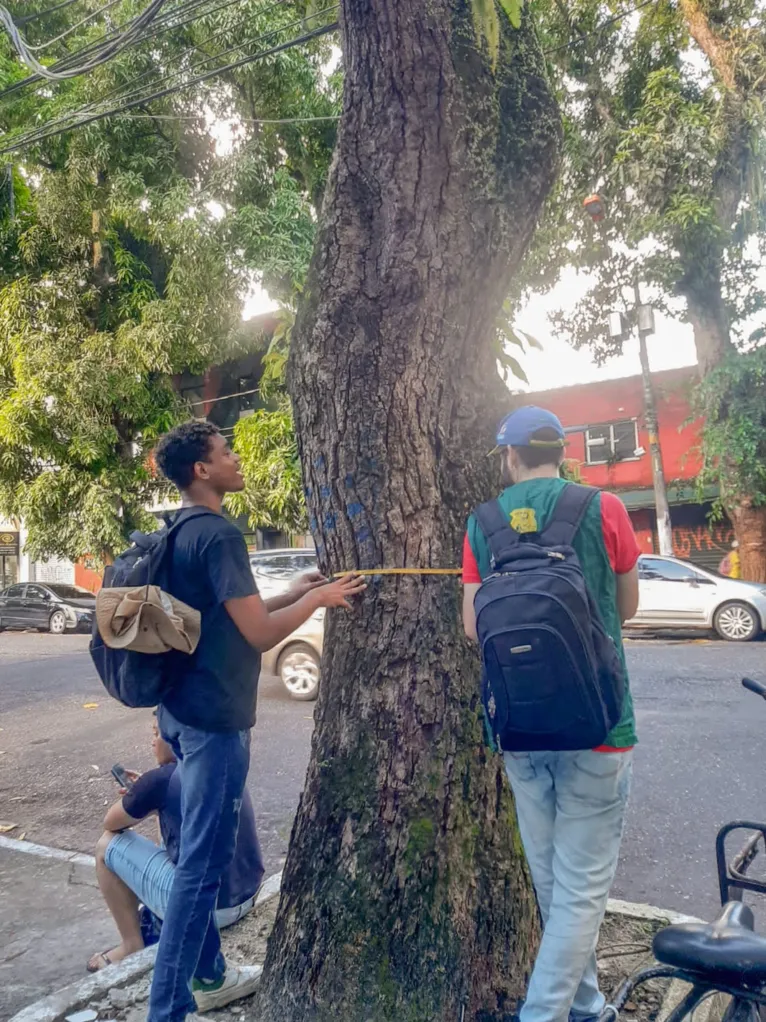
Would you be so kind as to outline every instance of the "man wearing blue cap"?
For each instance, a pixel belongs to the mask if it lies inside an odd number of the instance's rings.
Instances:
[[[598,1017],[606,1002],[599,989],[595,950],[611,884],[615,875],[630,784],[632,750],[637,738],[621,638],[621,623],[635,615],[638,605],[638,546],[626,508],[615,495],[599,491],[585,500],[571,542],[604,631],[613,640],[624,674],[625,690],[620,719],[596,749],[503,752],[506,771],[514,793],[519,827],[544,923],[543,937],[519,1022],[584,1022]],[[507,416],[500,425],[496,442],[502,453],[503,491],[498,500],[504,520],[522,541],[537,542],[554,517],[556,505],[569,484],[559,476],[565,448],[565,432],[556,415],[544,409],[526,405]],[[494,572],[494,555],[474,513],[469,520],[463,555],[464,625],[468,637],[477,640],[477,620],[474,602],[483,580]],[[532,648],[525,646],[511,649],[511,653]]]

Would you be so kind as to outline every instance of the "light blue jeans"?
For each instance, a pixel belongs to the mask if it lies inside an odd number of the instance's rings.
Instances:
[[[570,1014],[577,1020],[599,1015],[606,1001],[599,989],[595,949],[609,894],[616,871],[632,771],[632,752],[608,753],[580,751],[562,752],[504,753],[505,767],[514,795],[520,831],[545,928],[519,1022],[566,1022]]]
[[[129,829],[114,836],[107,847],[104,861],[108,869],[122,880],[154,915],[161,920],[165,917],[175,873],[175,867],[166,850],[145,837]],[[248,914],[255,905],[254,895],[243,903],[232,907],[216,909],[215,918],[219,930],[232,925]]]

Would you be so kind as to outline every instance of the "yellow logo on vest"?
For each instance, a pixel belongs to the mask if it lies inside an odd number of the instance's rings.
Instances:
[[[518,508],[510,512],[510,525],[516,532],[521,534],[538,532],[538,527],[536,517],[535,510],[531,508]]]

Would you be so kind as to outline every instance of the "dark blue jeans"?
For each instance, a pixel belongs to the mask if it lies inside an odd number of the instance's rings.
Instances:
[[[207,732],[181,724],[166,708],[160,707],[158,715],[159,730],[178,758],[182,795],[182,824],[179,856],[160,939],[150,996],[148,1022],[181,1022],[196,1009],[191,986],[193,978],[214,982],[222,977],[225,967],[214,912],[222,876],[231,864],[234,855],[241,803],[249,766],[250,731],[222,733]]]

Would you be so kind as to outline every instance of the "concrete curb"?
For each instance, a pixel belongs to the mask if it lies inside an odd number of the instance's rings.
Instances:
[[[696,917],[687,915],[671,910],[662,909],[646,903],[635,903],[618,899],[609,899],[606,912],[632,918],[674,924],[693,922],[705,922]]]
[[[0,848],[44,858],[95,867],[95,858],[87,854],[42,845],[0,835]]]
[[[147,974],[153,967],[157,949],[156,945],[132,955],[124,961],[66,986],[24,1008],[12,1017],[8,1022],[60,1022],[67,1015],[87,1006],[89,1002],[106,996],[110,990],[124,987]],[[263,882],[256,899],[256,907],[260,907],[278,895],[281,887],[282,873],[278,872]],[[65,853],[61,858],[67,858],[73,853]]]
[[[670,910],[664,910],[647,904],[626,902],[618,899],[609,899],[607,912],[636,919],[654,922],[666,922],[671,925],[692,922],[704,922],[696,917],[690,916]],[[694,1009],[694,1022],[720,1022],[730,999],[726,994],[720,993],[704,1000]],[[670,984],[658,1012],[656,1022],[666,1022],[671,1013],[683,999],[691,988],[689,984],[674,978]]]
[[[8,1022],[62,1022],[65,1016],[86,1006],[92,1001],[106,996],[110,990],[124,987],[146,975],[153,967],[157,948],[153,946],[108,969],[94,974],[67,986],[31,1004],[13,1016]],[[693,917],[643,903],[635,903],[610,898],[607,908],[608,913],[642,920],[672,923],[701,921]],[[658,1022],[662,1022],[686,992],[687,986],[675,980],[669,987],[658,1016]],[[261,906],[279,894],[281,888],[282,872],[268,878],[262,885],[255,904]],[[715,1000],[702,1003],[697,1009],[696,1022],[710,1022],[719,1015],[712,1015]],[[63,852],[60,857],[71,861],[75,853]]]

